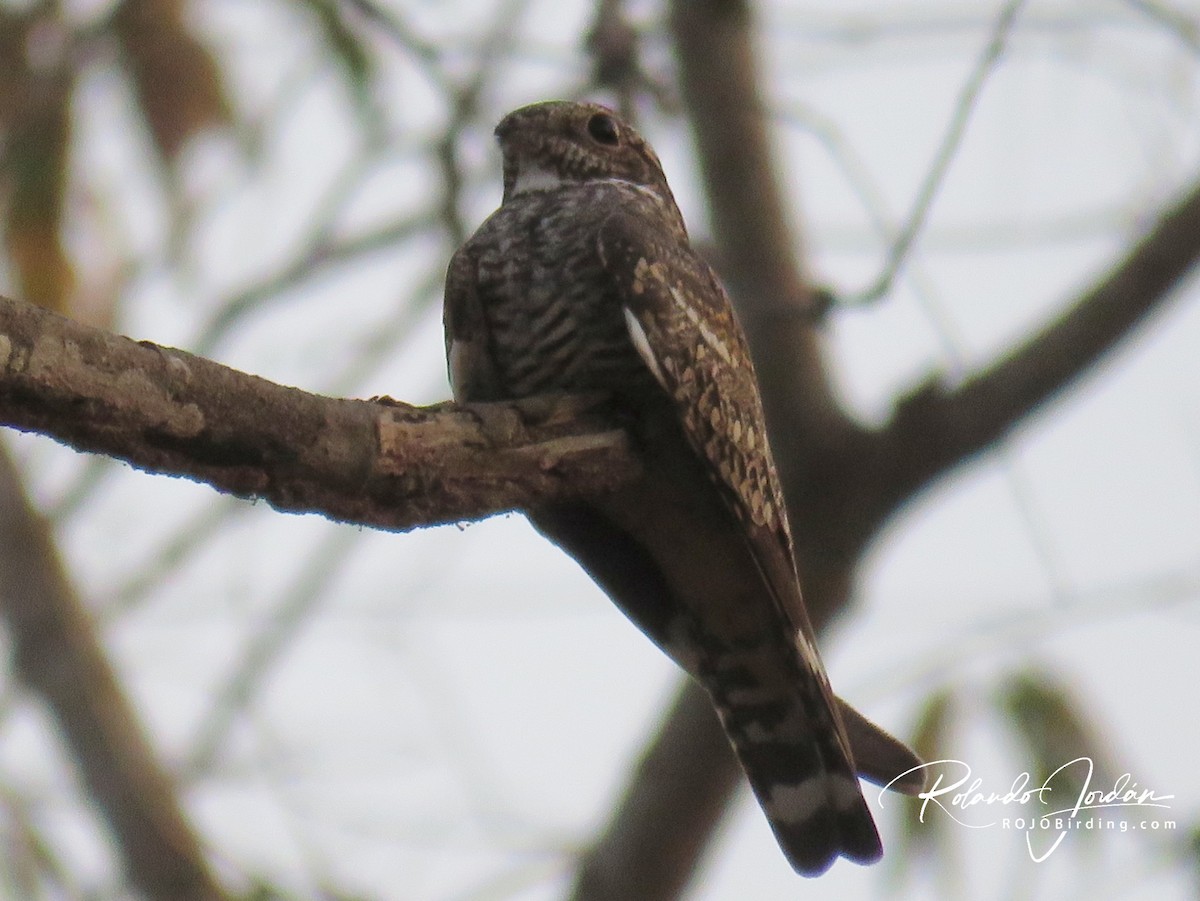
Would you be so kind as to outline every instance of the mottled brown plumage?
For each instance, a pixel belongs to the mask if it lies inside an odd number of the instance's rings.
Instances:
[[[820,873],[840,854],[862,863],[877,859],[882,849],[855,773],[885,783],[917,763],[911,752],[832,696],[800,594],[783,496],[767,440],[763,408],[745,340],[721,283],[688,242],[687,231],[655,153],[637,133],[610,111],[596,105],[553,102],[526,107],[507,116],[496,129],[504,159],[504,202],[453,258],[447,280],[445,321],[452,382],[459,401],[506,399],[550,392],[611,391],[645,459],[645,475],[628,488],[581,503],[529,511],[535,526],[576,558],[635,623],[708,690],[753,788],[791,864],[803,874]],[[898,784],[905,791],[920,788],[915,775]]]

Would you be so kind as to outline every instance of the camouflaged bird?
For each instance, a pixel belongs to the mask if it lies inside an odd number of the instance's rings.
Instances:
[[[644,460],[644,474],[629,487],[582,502],[529,511],[536,528],[573,556],[641,629],[706,689],[785,855],[798,872],[815,876],[841,855],[863,864],[880,858],[882,847],[855,773],[884,785],[919,762],[907,748],[832,695],[800,593],[786,511],[770,449],[754,369],[727,295],[711,269],[689,244],[687,232],[654,150],[606,107],[551,101],[519,109],[502,119],[495,132],[503,154],[503,204],[452,258],[446,284],[445,325],[451,381],[457,401],[492,401],[563,392],[609,392],[614,396]],[[920,776],[910,774],[891,787],[919,792]]]

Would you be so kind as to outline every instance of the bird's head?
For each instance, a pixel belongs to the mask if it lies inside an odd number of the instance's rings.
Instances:
[[[675,203],[657,155],[647,142],[612,110],[596,104],[561,101],[549,101],[522,107],[505,116],[495,131],[503,156],[504,202],[527,191],[553,189],[566,184],[579,184],[607,180],[621,180],[650,191],[665,204],[674,209]]]

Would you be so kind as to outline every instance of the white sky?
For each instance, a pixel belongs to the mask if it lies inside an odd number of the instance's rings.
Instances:
[[[253,639],[323,564],[320,549],[344,542],[347,555],[223,744],[213,770],[190,783],[185,800],[226,874],[256,874],[309,894],[323,883],[378,899],[559,898],[570,874],[570,853],[592,838],[676,684],[674,670],[577,570],[516,516],[400,536],[345,530],[312,517],[285,517],[260,506],[243,514],[108,631],[115,657],[164,755],[183,768],[219,692]],[[1175,795],[1171,812],[1182,825],[1200,814],[1199,722],[1193,714],[1200,571],[1200,308],[1194,282],[1129,345],[996,452],[919,500],[870,553],[857,606],[825,645],[835,686],[882,723],[903,733],[929,689],[953,685],[975,700],[960,754],[998,791],[1030,764],[985,710],[1002,677],[1035,661],[1072,684],[1140,785]],[[834,316],[828,344],[840,391],[864,420],[880,421],[894,395],[937,367],[956,374],[987,360],[1089,281],[1196,172],[1200,156],[1200,76],[1196,50],[1130,3],[1029,3],[1002,64],[990,77],[902,280],[883,302]],[[163,205],[144,171],[144,140],[120,123],[128,99],[112,74],[99,70],[81,94],[82,160],[96,204],[79,210],[81,244],[139,258],[122,329],[133,336],[191,348],[224,297],[288,259],[315,206],[358,145],[343,89],[331,72],[313,71],[314,34],[281,3],[210,3],[202,24],[234,72],[239,111],[259,117],[290,84],[296,98],[266,127],[261,168],[248,173],[231,145],[199,147],[189,182],[201,223],[178,268],[164,262]],[[998,7],[992,3],[777,3],[762,15],[769,104],[778,116],[777,140],[814,273],[849,294],[873,282],[887,246],[872,216],[895,228],[910,207]],[[351,385],[344,374],[449,256],[445,242],[425,240],[316,280],[250,319],[211,353],[228,364],[310,390],[426,402],[446,398],[438,303],[429,305],[396,353]],[[1018,832],[959,829],[963,897],[1190,898],[1195,886],[1160,856],[1163,836],[1071,836],[1047,863],[1032,864]],[[62,531],[77,584],[98,607],[215,497],[199,486],[120,471]],[[886,881],[890,864],[866,870],[842,862],[815,884],[794,877],[746,796],[694,892],[695,899],[950,897],[928,873],[900,891]],[[37,710],[22,705],[0,725],[0,774],[31,794],[83,873],[109,868]],[[586,73],[572,46],[590,4],[538,1],[483,105],[496,113],[560,93]],[[374,167],[337,225],[341,235],[430,206],[437,173],[401,145]],[[377,102],[396,141],[436,136],[446,113],[428,81],[381,41],[388,77]],[[642,129],[658,148],[694,233],[707,233],[687,134],[678,123],[650,117]],[[492,7],[473,2],[409,4],[413,24],[429,37],[459,42],[478,34]],[[485,125],[465,143],[471,228],[499,201],[499,173]],[[15,441],[48,504],[72,484],[85,461],[42,440]],[[885,846],[896,846],[895,806],[880,817]],[[657,37],[646,48],[652,65],[668,65]]]

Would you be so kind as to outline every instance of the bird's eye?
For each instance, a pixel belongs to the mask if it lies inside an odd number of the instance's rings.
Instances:
[[[620,136],[617,124],[613,117],[603,113],[597,113],[588,120],[587,130],[591,137],[601,144],[615,146],[619,144]]]

